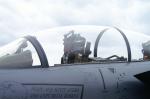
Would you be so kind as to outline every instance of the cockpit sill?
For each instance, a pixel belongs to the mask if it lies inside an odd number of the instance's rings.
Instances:
[[[131,62],[123,61],[110,61],[96,62],[90,62],[80,63],[66,64],[54,64],[54,66],[50,66],[50,67],[54,67],[67,66],[73,66],[84,65],[88,66],[86,65],[91,66],[95,65],[100,64],[98,65],[105,64],[119,64],[119,63],[123,64],[123,63],[127,64],[138,63],[142,63],[146,62],[150,63],[150,60],[132,60]]]
[[[26,66],[22,67],[18,66],[14,67],[0,67],[0,69],[5,70],[6,69],[7,70],[22,69],[33,69],[38,68],[36,69],[41,68],[51,68],[60,67],[64,67],[68,66],[66,67],[70,66],[68,67],[73,66],[92,66],[96,65],[100,66],[112,64],[110,65],[116,65],[121,66],[119,65],[126,64],[131,65],[135,63],[146,63],[150,64],[150,60],[132,60],[131,62],[123,61],[110,61],[96,62],[91,62],[79,63],[65,64],[55,64],[52,66],[53,65],[45,67],[44,67],[40,65],[30,66]]]

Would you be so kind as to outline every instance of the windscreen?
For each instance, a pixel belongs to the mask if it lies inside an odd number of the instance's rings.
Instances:
[[[28,40],[24,38],[19,38],[21,39],[18,39],[14,41],[13,42],[6,45],[0,48],[0,68],[17,68],[28,67],[26,68],[33,66],[40,65],[40,61],[39,58],[35,49],[32,45]]]

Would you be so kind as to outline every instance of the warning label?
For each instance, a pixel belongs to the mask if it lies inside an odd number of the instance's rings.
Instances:
[[[81,85],[72,85],[68,84],[70,85],[65,84],[67,85],[51,84],[24,84],[24,86],[26,89],[28,93],[27,97],[28,95],[27,99],[82,99],[83,86]]]

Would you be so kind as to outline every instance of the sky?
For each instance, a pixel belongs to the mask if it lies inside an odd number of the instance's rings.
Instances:
[[[150,35],[149,30],[150,32],[149,24],[150,26],[150,21],[149,19],[150,15],[149,11],[150,7],[150,3],[149,0],[0,0],[0,45],[2,45],[6,43],[23,34],[28,34],[47,29],[60,26],[77,25],[90,25],[111,26],[115,26],[138,32],[141,32]]]
[[[149,11],[150,7],[150,1],[148,0],[0,0],[0,46],[1,46],[23,35],[31,35],[29,34],[39,35],[37,31],[42,31],[53,28],[62,26],[79,25],[84,25],[105,26],[114,26],[125,29],[133,31],[142,33],[148,35],[150,35],[149,30],[150,32],[150,21],[149,19],[150,15]]]

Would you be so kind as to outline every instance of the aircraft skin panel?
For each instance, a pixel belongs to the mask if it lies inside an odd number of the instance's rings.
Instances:
[[[142,83],[134,77],[130,75],[127,74],[129,73],[122,71],[124,72],[120,71],[122,72],[118,71],[121,69],[115,69],[114,72],[110,71],[110,68],[102,68],[101,71],[103,74],[104,79],[105,83],[105,87],[103,93],[104,91],[105,97],[107,99],[135,99],[133,98],[138,99],[143,99],[143,96],[146,96],[144,84]],[[141,95],[142,94],[144,95]]]
[[[12,87],[13,89],[13,86],[20,86],[17,88],[14,87],[13,91],[14,90],[19,91],[20,93],[20,95],[18,96],[18,93],[16,93],[17,96],[13,95],[15,96],[9,95],[12,97],[20,97],[25,96],[22,94],[26,92],[24,91],[25,89],[28,97],[27,99],[41,99],[40,97],[42,97],[42,99],[56,99],[54,98],[61,97],[58,99],[84,99],[82,98],[88,99],[100,97],[99,91],[101,91],[101,79],[98,73],[98,70],[97,72],[93,72],[97,70],[94,67],[93,70],[83,69],[74,68],[68,67],[69,68],[53,69],[38,69],[14,70],[8,70],[10,71],[4,70],[2,74],[1,76],[0,74],[0,78],[2,78],[0,82],[0,86],[3,89],[6,89],[3,86],[7,86],[12,85]],[[53,92],[49,93],[45,90],[53,90],[51,91]],[[4,93],[11,94],[11,92],[5,92],[5,90],[4,91]],[[10,90],[10,88],[7,88],[6,90]],[[9,98],[9,96],[4,96],[7,98]],[[38,90],[42,90],[43,91],[38,91]],[[46,96],[43,95],[47,94],[46,95]],[[73,91],[76,90],[75,92]],[[66,98],[69,97],[71,98]]]
[[[4,69],[0,70],[0,99],[136,99],[148,99],[149,95],[146,93],[149,93],[149,89],[148,91],[145,86],[141,81],[134,77],[135,71],[137,70],[131,70],[130,65],[131,67],[131,64],[133,69],[136,64],[136,67],[139,71],[137,72],[143,72],[144,70],[148,70],[149,67],[148,63],[150,62],[144,63],[143,64],[142,62],[137,64],[132,63],[127,65],[127,63],[109,64],[96,64],[72,66],[62,66],[46,68],[22,69],[14,69],[10,70]],[[147,68],[145,69],[140,69],[142,68]],[[122,65],[122,67],[120,66],[118,65]]]

